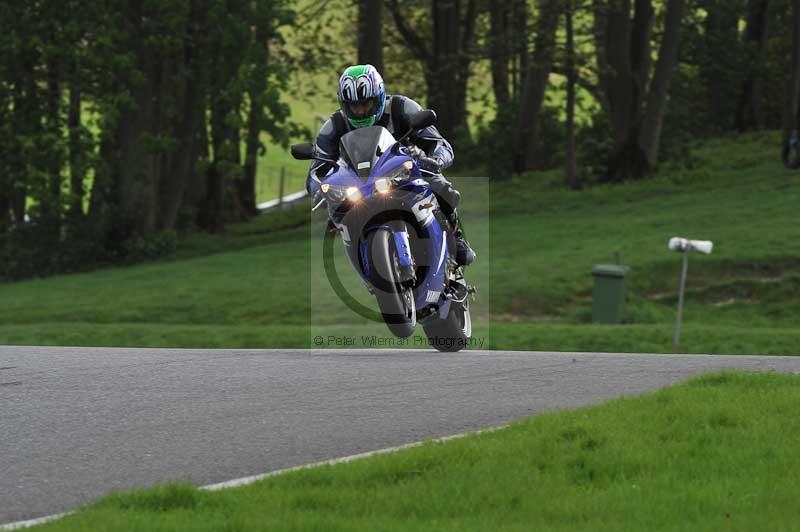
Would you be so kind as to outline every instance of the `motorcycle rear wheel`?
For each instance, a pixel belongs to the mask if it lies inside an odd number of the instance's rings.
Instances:
[[[422,323],[430,346],[442,352],[457,352],[466,347],[471,336],[471,318],[467,300],[463,302],[453,302],[445,319],[433,319]]]

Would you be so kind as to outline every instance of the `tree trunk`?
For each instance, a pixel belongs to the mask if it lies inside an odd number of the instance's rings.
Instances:
[[[211,158],[209,145],[207,116],[204,96],[199,97],[199,113],[197,118],[196,139],[196,155],[192,160],[193,166],[188,176],[190,180],[184,193],[184,199],[182,207],[186,209],[188,214],[193,216],[193,221],[203,228],[200,215],[204,205],[204,201],[207,195],[208,171],[199,172],[195,165],[202,166],[209,169]]]
[[[580,183],[577,172],[575,133],[575,96],[576,76],[573,19],[573,4],[570,0],[565,10],[566,50],[567,92],[566,113],[567,147],[566,151],[565,174],[567,185],[573,189],[580,189]]]
[[[505,108],[508,104],[510,99],[509,90],[509,62],[510,56],[509,43],[510,33],[509,29],[510,7],[508,3],[503,3],[490,10],[489,51],[493,91],[498,109]]]
[[[152,231],[155,227],[154,211],[150,203],[155,169],[153,153],[148,153],[146,146],[147,137],[156,121],[154,116],[158,89],[152,77],[157,66],[153,64],[155,59],[148,54],[144,54],[141,69],[143,73],[141,85],[133,91],[134,97],[134,106],[121,116],[118,134],[119,157],[116,170],[118,185],[117,203],[120,207],[119,214],[127,235],[136,235],[141,236]]]
[[[2,188],[0,191],[0,235],[5,232],[11,223],[11,214],[10,210],[11,204],[11,198],[6,188]]]
[[[601,83],[607,93],[607,103],[616,145],[619,149],[628,143],[631,132],[640,118],[648,84],[650,61],[650,44],[654,12],[650,0],[635,0],[633,21],[630,16],[631,4],[629,0],[611,1],[605,11],[605,25],[598,20],[603,30],[596,30],[603,42],[597,43],[599,67]]]
[[[513,33],[512,37],[513,53],[513,63],[512,88],[513,92],[512,97],[515,100],[519,100],[523,89],[524,75],[528,71],[529,57],[529,36],[530,32],[528,28],[528,5],[526,0],[511,0],[511,4],[513,24],[512,23]]]
[[[614,135],[615,145],[619,150],[627,141],[641,106],[641,93],[636,93],[631,61],[632,56],[631,23],[630,14],[631,6],[629,0],[614,3],[607,8],[605,27],[602,46],[605,65],[601,72],[608,99],[610,120]]]
[[[791,63],[790,67],[791,75],[788,77],[783,115],[783,127],[784,141],[788,141],[791,132],[800,129],[800,116],[797,115],[800,110],[800,0],[792,0],[792,42]]]
[[[466,114],[466,91],[473,53],[471,49],[478,12],[478,0],[468,0],[463,10],[461,0],[436,0],[432,2],[432,47],[408,24],[405,12],[396,0],[391,0],[388,5],[399,33],[412,53],[422,61],[428,96],[428,106],[436,111],[438,118],[438,128],[447,136],[457,136],[468,137],[469,133]]]
[[[81,96],[80,77],[73,71],[70,82],[69,93],[68,115],[67,119],[69,152],[70,184],[69,215],[71,219],[76,220],[83,218],[84,182],[85,175],[85,157],[82,140],[81,119]]]
[[[61,171],[62,163],[61,150],[56,146],[42,146],[46,161],[47,189],[46,197],[41,198],[42,215],[49,219],[53,232],[58,233],[61,210],[60,206],[61,192]],[[61,135],[62,122],[60,117],[61,107],[61,77],[59,64],[54,60],[50,60],[47,66],[47,111],[46,125],[48,132],[57,138]]]
[[[110,124],[105,123],[101,132],[99,150],[99,163],[96,167],[89,197],[89,206],[87,216],[94,226],[107,228],[110,218],[110,212],[116,208],[116,189],[118,185],[116,178],[116,167],[115,160],[117,156],[117,131],[112,128]]]
[[[604,180],[613,181],[642,177],[650,172],[657,164],[663,118],[671,79],[677,60],[681,17],[685,0],[667,0],[664,28],[658,59],[653,76],[648,85],[650,58],[650,44],[654,12],[650,0],[636,0],[633,20],[630,15],[631,4],[629,0],[618,0],[605,5],[595,1],[596,17],[595,34],[598,40],[597,59],[601,85],[604,89],[615,143],[615,147],[609,158],[608,167]]]
[[[200,0],[192,1],[184,42],[182,63],[178,77],[181,81],[176,89],[178,99],[182,106],[178,122],[173,131],[178,145],[170,160],[170,168],[161,183],[160,197],[161,209],[159,226],[161,230],[170,230],[175,228],[179,211],[184,202],[187,188],[195,179],[195,167],[200,151],[199,147],[200,137],[199,128],[204,127],[205,121],[201,119],[205,112],[202,88],[204,84],[204,74],[202,70],[202,56],[206,50],[204,36],[206,20],[204,3]]]
[[[226,177],[224,173],[227,159],[226,146],[225,118],[228,112],[228,107],[222,102],[212,104],[211,113],[211,134],[210,143],[213,153],[213,159],[208,167],[206,176],[205,195],[201,203],[198,222],[201,227],[210,232],[218,232],[224,230],[224,213],[225,185]]]
[[[200,226],[211,232],[223,231],[226,220],[242,217],[241,204],[226,205],[226,198],[238,202],[238,196],[229,194],[228,190],[241,175],[240,133],[238,126],[232,124],[234,118],[239,112],[240,102],[230,97],[228,91],[221,90],[211,103],[211,145],[213,156],[206,175],[205,197],[202,202],[198,221]],[[224,84],[233,80],[236,70],[228,68],[227,73],[230,77],[223,77],[219,80]],[[218,68],[215,72],[221,72]]]
[[[681,22],[685,0],[668,0],[666,10],[664,29],[657,62],[647,99],[647,104],[641,130],[639,143],[643,150],[649,171],[657,166],[661,134],[670,83],[678,60],[678,56]]]
[[[706,86],[710,121],[707,126],[711,132],[726,132],[733,128],[736,119],[740,84],[739,70],[742,64],[741,44],[739,34],[739,11],[729,4],[730,0],[707,0],[703,6],[708,13],[704,23],[705,45],[699,63],[700,73]]]
[[[643,102],[648,90],[648,81],[650,76],[651,56],[651,43],[654,12],[651,0],[636,0],[634,10],[631,32],[631,70],[633,77],[633,101],[638,102]],[[634,109],[630,112],[635,116],[639,115],[640,109]]]
[[[608,81],[611,73],[609,64],[606,55],[606,47],[608,23],[608,13],[604,0],[593,0],[592,8],[593,22],[593,34],[596,66],[598,80],[597,84],[600,95],[598,99],[606,116],[611,117]]]
[[[358,7],[358,60],[360,64],[372,64],[379,72],[383,72],[383,38],[382,34],[383,22],[383,0],[356,0]]]
[[[447,135],[455,135],[457,131],[468,135],[466,116],[466,86],[468,74],[465,70],[469,68],[469,61],[465,59],[465,52],[463,39],[462,16],[459,0],[441,0],[433,2],[432,8],[433,26],[433,50],[431,64],[427,70],[430,106],[437,111],[439,128]]]
[[[133,86],[131,104],[124,109],[119,118],[114,143],[116,148],[112,165],[112,178],[115,183],[118,228],[123,238],[142,236],[155,230],[157,221],[156,192],[159,159],[148,139],[159,132],[159,105],[161,96],[162,58],[153,53],[143,40],[139,40],[134,50],[140,79],[135,82],[131,79],[125,81]],[[126,32],[132,35],[145,35],[143,27],[145,16],[140,5],[133,3],[126,14]]]
[[[243,178],[237,182],[239,200],[245,214],[249,217],[257,215],[258,211],[256,204],[256,187],[257,165],[259,153],[263,148],[259,138],[264,128],[266,121],[264,110],[266,103],[264,95],[266,90],[269,71],[268,67],[270,59],[269,42],[272,36],[271,28],[262,26],[255,30],[253,47],[257,56],[253,58],[253,70],[248,92],[250,103],[246,127],[245,150],[245,157],[243,169]],[[376,68],[380,68],[369,60],[364,60],[360,57],[359,62],[373,64]],[[369,7],[362,4],[361,9],[365,9]],[[377,8],[379,12],[382,5]]]
[[[17,134],[34,138],[40,134],[41,118],[41,111],[38,86],[35,72],[36,64],[33,60],[23,66],[14,85],[14,100],[13,131]],[[16,164],[15,170],[19,173],[15,178],[14,188],[12,194],[12,211],[15,223],[24,223],[29,185],[33,181],[29,161],[40,161],[33,152],[33,148],[22,145],[18,147],[18,153],[10,154]]]
[[[2,157],[0,160],[0,236],[7,230],[11,223],[10,202],[10,192],[13,186],[13,182],[10,175],[10,170],[11,162],[9,157]],[[12,137],[12,108],[10,91],[4,90],[0,90],[0,152],[5,154],[11,151],[15,143]]]
[[[768,14],[769,0],[749,0],[745,34],[744,39],[750,54],[750,59],[746,77],[742,86],[739,102],[736,127],[740,131],[764,127],[764,119],[761,106],[761,91],[763,83],[761,67],[768,37]]]
[[[535,48],[529,60],[529,67],[526,73],[522,92],[514,145],[514,167],[516,172],[536,169],[535,152],[539,142],[538,135],[539,114],[544,100],[544,95],[548,82],[555,50],[555,35],[562,7],[562,0],[546,0],[540,9],[535,42]]]
[[[237,181],[238,196],[241,204],[248,216],[253,216],[257,215],[256,198],[256,181],[258,156],[260,148],[261,116],[263,112],[264,101],[259,95],[250,93],[250,108],[248,112],[247,127],[245,142],[245,158],[243,168],[243,178]]]

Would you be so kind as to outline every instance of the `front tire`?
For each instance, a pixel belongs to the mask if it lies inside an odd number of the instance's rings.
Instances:
[[[413,334],[416,324],[416,311],[414,297],[412,288],[401,284],[398,269],[398,258],[391,232],[385,229],[378,229],[369,235],[368,246],[370,253],[370,278],[383,319],[392,334],[401,338],[409,337]]]

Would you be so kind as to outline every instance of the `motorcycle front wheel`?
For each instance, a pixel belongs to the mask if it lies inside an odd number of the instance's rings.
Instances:
[[[401,285],[399,273],[399,261],[391,232],[385,229],[379,229],[368,235],[368,248],[370,252],[370,279],[384,321],[392,334],[401,338],[408,337],[413,334],[416,324],[416,311],[412,287]]]

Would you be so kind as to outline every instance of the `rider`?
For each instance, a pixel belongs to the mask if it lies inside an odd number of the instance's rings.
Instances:
[[[372,64],[352,66],[346,69],[339,79],[338,97],[340,108],[322,126],[317,136],[316,147],[320,156],[334,160],[339,158],[339,140],[346,133],[356,128],[378,125],[385,127],[397,138],[408,131],[411,117],[421,110],[421,106],[412,99],[399,95],[387,95],[382,78]],[[438,200],[442,211],[452,226],[456,244],[456,262],[461,265],[468,265],[474,260],[476,255],[464,238],[457,211],[461,195],[441,173],[452,164],[454,155],[451,145],[441,135],[435,126],[431,126],[411,133],[409,139],[420,151],[417,161]],[[307,179],[307,190],[314,199],[320,197],[320,182],[334,168],[331,163],[315,160],[311,165]]]

